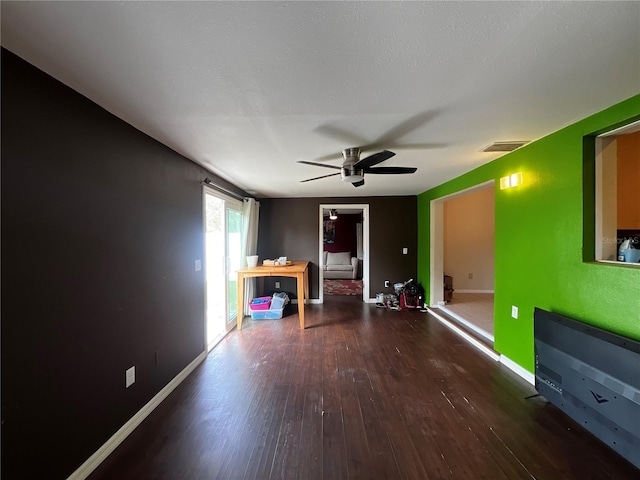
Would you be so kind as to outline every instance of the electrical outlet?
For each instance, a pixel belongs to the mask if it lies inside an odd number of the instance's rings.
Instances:
[[[516,306],[512,306],[512,310],[511,315],[514,319],[518,319],[518,307]]]
[[[281,282],[277,281],[275,283],[275,288],[278,289],[280,288],[280,283]]]
[[[202,265],[201,260],[195,260],[195,271],[200,271],[202,267]]]
[[[403,255],[407,255],[408,253],[408,248],[406,247],[404,247],[402,251]]]
[[[126,388],[129,388],[134,382],[135,384],[135,366],[130,367],[132,368],[127,369],[125,373],[126,381]]]
[[[388,288],[390,286],[390,282],[389,280],[385,280],[384,284],[385,288]]]
[[[469,279],[473,279],[473,273],[469,273],[468,276]]]

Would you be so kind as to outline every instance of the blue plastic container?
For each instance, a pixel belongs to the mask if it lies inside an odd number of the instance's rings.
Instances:
[[[640,261],[640,249],[634,249],[631,248],[627,249],[622,252],[624,256],[626,262],[632,263],[636,263]]]
[[[274,293],[273,297],[261,297],[264,298],[269,298],[270,302],[270,309],[265,309],[257,310],[252,309],[251,314],[251,318],[255,320],[268,319],[278,319],[282,318],[285,306],[288,301],[288,295],[284,292]]]
[[[268,319],[278,319],[282,318],[283,314],[284,307],[278,309],[263,310],[251,311],[251,318],[255,320]]]

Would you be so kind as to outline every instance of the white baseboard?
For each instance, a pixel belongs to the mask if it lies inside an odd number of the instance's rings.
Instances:
[[[496,292],[493,290],[488,290],[468,289],[455,289],[454,292],[454,296],[456,292],[457,293],[480,293],[493,294]]]
[[[439,315],[431,308],[427,307],[427,310],[442,323],[494,360],[498,361],[508,368],[513,372],[534,386],[535,383],[535,375],[527,370],[504,355],[494,351],[488,348],[463,330],[458,327]]]
[[[487,332],[483,330],[474,324],[470,322],[463,317],[457,314],[443,305],[438,308],[448,315],[475,332],[487,340],[493,343],[495,340],[494,335]]]
[[[500,363],[504,364],[508,368],[528,382],[533,385],[535,385],[535,375],[527,370],[504,355],[500,355]]]
[[[450,329],[463,338],[493,360],[498,362],[500,355],[477,340],[460,328],[444,318],[432,309],[427,307],[427,310],[437,319],[444,325]]]
[[[307,304],[319,304],[323,303],[319,300],[321,299],[307,299]],[[291,299],[291,304],[298,304],[298,299]]]
[[[180,372],[142,408],[128,421],[90,457],[75,471],[69,476],[67,480],[84,480],[127,438],[158,405],[207,357],[207,351],[205,350]]]

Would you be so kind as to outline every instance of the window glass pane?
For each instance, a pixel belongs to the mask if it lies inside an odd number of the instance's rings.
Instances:
[[[241,212],[231,209],[227,209],[227,243],[228,255],[227,288],[228,296],[227,300],[228,310],[227,320],[230,321],[237,317],[237,276],[236,271],[242,267],[241,252],[241,246],[242,216]]]
[[[225,264],[226,253],[225,240],[225,201],[210,194],[205,194],[205,217],[206,299],[207,344],[210,345],[225,332],[226,313]]]

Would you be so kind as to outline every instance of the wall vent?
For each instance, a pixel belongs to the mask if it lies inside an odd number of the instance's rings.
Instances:
[[[530,142],[528,141],[504,141],[502,142],[496,142],[486,147],[481,150],[483,152],[510,152],[515,150]]]

